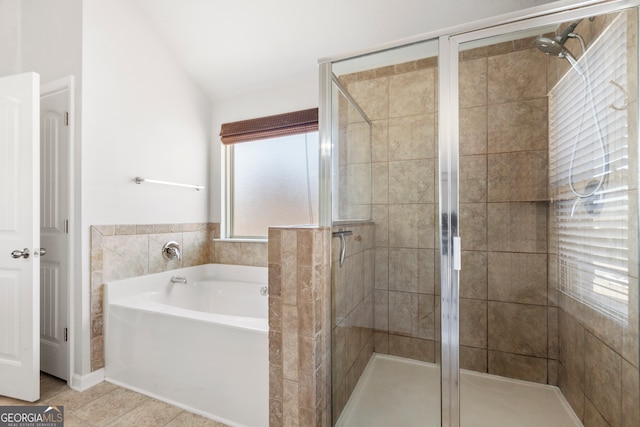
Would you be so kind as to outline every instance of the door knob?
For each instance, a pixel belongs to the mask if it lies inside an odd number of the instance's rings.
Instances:
[[[27,258],[29,258],[30,253],[27,247],[22,250],[16,250],[12,251],[11,256],[14,258],[18,258],[22,257],[26,259]]]
[[[42,256],[46,255],[47,251],[46,248],[41,248],[38,250],[34,251],[34,256]]]

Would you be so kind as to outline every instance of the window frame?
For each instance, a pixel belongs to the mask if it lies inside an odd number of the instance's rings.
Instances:
[[[220,134],[225,153],[224,170],[224,216],[223,221],[224,239],[239,241],[267,241],[269,236],[244,236],[234,235],[234,200],[235,188],[234,184],[235,170],[235,155],[234,144],[246,142],[255,142],[272,140],[286,136],[299,135],[315,132],[319,134],[318,123],[318,107],[310,109],[240,121],[222,124]]]

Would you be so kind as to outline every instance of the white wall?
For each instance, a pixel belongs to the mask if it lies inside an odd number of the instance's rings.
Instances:
[[[127,0],[84,0],[83,89],[83,130],[84,134],[83,175],[84,220],[87,225],[110,224],[203,222],[207,220],[207,193],[173,187],[133,184],[133,177],[138,176],[194,184],[206,184],[208,176],[207,157],[210,138],[210,115],[211,103],[178,65],[134,2]]]
[[[21,15],[20,0],[0,0],[0,76],[5,76],[19,73],[20,69],[20,43]]]
[[[207,184],[209,175],[207,159],[209,155],[211,103],[178,65],[153,28],[131,0],[83,0],[83,97],[82,150],[83,288],[87,293],[90,288],[89,265],[90,249],[89,226],[103,224],[140,224],[206,222],[208,217],[208,193],[203,191],[149,184],[136,185],[133,181],[135,176],[192,184]],[[88,373],[88,354],[84,354],[82,373]],[[85,346],[89,347],[88,337]]]

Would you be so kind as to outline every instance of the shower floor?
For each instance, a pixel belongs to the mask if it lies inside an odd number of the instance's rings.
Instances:
[[[440,427],[440,373],[437,365],[387,355],[373,354],[354,391],[336,425],[352,427],[401,426]],[[461,375],[461,427],[583,427],[557,387],[544,385],[462,370]]]

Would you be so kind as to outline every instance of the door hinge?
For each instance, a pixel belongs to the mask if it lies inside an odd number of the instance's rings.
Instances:
[[[63,225],[64,230],[64,234],[69,234],[69,220],[65,219],[64,222],[64,227]]]
[[[68,328],[65,327],[64,330],[64,342],[68,342]]]
[[[69,112],[65,111],[64,116],[64,122],[65,126],[69,126]]]

